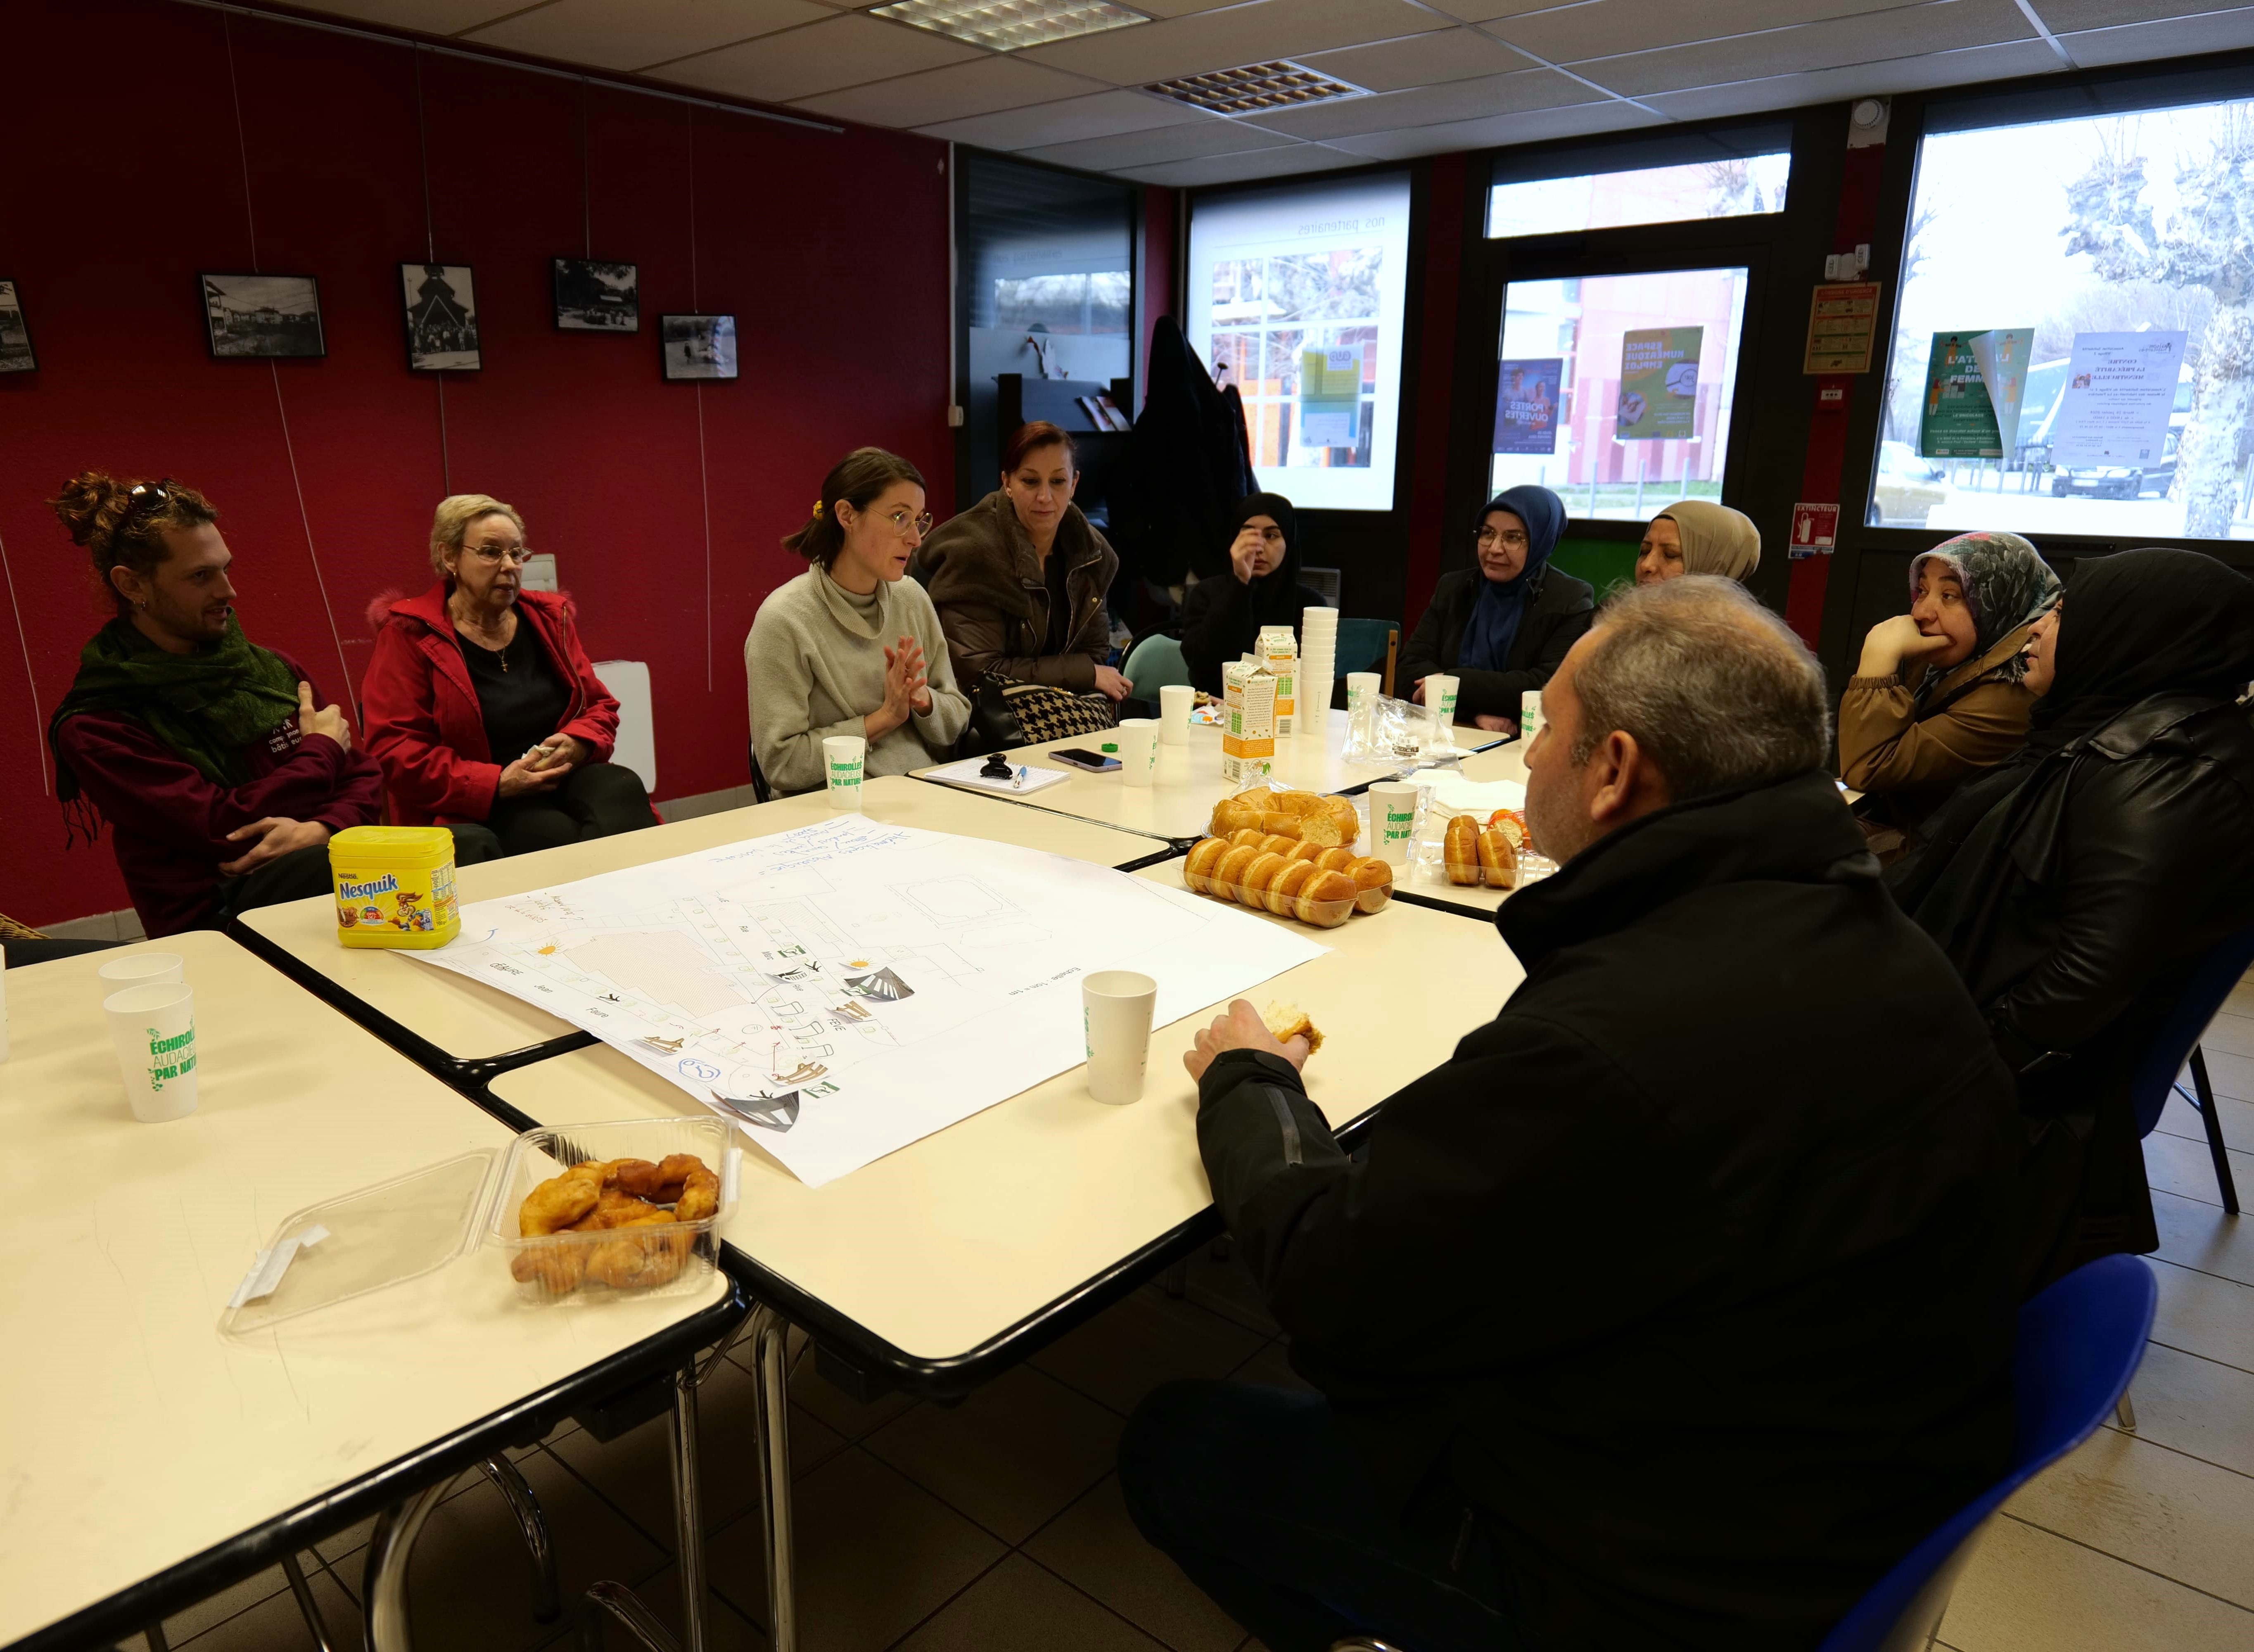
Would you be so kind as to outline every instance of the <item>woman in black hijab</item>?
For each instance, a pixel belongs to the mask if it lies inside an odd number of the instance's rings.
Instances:
[[[1223,690],[1222,668],[1253,650],[1262,626],[1289,626],[1297,636],[1306,607],[1327,606],[1320,593],[1299,583],[1295,511],[1290,500],[1277,494],[1255,493],[1238,501],[1231,515],[1228,573],[1200,580],[1188,593],[1183,606],[1180,632],[1182,649],[1194,686],[1217,696]]]
[[[2204,554],[2146,548],[2075,563],[2060,604],[2035,625],[2025,685],[2039,696],[2024,752],[1964,788],[1927,822],[1928,846],[1887,874],[1899,902],[1955,962],[2018,1079],[2026,1135],[2019,1218],[2022,1283],[2030,1292],[2097,1255],[2153,1250],[2158,1243],[2130,1089],[2138,1065],[2197,963],[2218,944],[2254,924],[2254,729],[2235,702],[2254,676],[2254,584]]]

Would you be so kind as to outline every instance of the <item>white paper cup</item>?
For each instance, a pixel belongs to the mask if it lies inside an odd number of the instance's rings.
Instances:
[[[163,1122],[185,1116],[196,1110],[198,1089],[197,1048],[191,988],[181,983],[130,986],[103,999],[105,1009],[127,1096],[136,1118],[142,1122]]]
[[[185,980],[183,956],[164,951],[144,951],[118,956],[102,964],[96,973],[105,997],[134,986],[180,984]]]
[[[1436,742],[1454,722],[1460,680],[1452,675],[1432,674],[1424,679],[1424,704],[1432,720],[1433,735]]]
[[[1194,688],[1188,684],[1168,684],[1158,690],[1161,712],[1159,722],[1159,739],[1164,744],[1184,745],[1187,743],[1188,720],[1194,706]]]
[[[1140,1100],[1144,1090],[1157,986],[1154,978],[1137,972],[1114,970],[1094,973],[1083,980],[1083,1015],[1088,1092],[1095,1101],[1110,1104],[1126,1104]]]
[[[865,738],[858,736],[827,737],[822,741],[828,802],[832,808],[858,810],[861,806],[867,742]]]
[[[1118,753],[1124,781],[1130,787],[1150,788],[1156,760],[1158,724],[1151,718],[1124,718],[1117,724]]]
[[[1389,781],[1372,784],[1368,789],[1371,853],[1393,865],[1405,864],[1411,855],[1419,790],[1414,784]]]

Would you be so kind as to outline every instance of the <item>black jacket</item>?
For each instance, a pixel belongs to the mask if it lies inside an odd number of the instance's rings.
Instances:
[[[1485,713],[1516,720],[1523,691],[1542,690],[1574,642],[1589,629],[1593,619],[1593,591],[1588,584],[1550,567],[1544,568],[1533,606],[1522,620],[1503,671],[1461,670],[1458,665],[1461,645],[1483,576],[1476,567],[1442,575],[1425,613],[1397,658],[1396,684],[1404,697],[1417,680],[1438,671],[1459,676],[1458,715],[1461,720]]]
[[[1271,611],[1264,620],[1253,607],[1252,588],[1226,571],[1200,581],[1186,594],[1179,628],[1184,656],[1194,686],[1216,696],[1223,692],[1222,668],[1254,649],[1262,624],[1289,624],[1297,637],[1301,629],[1306,607],[1328,606],[1325,598],[1311,587],[1296,583],[1296,561],[1289,570],[1276,570],[1290,581],[1290,602]]]
[[[2029,782],[2043,788],[2007,843],[1997,845],[1977,908],[1946,924],[1914,858],[1892,873],[1907,908],[1950,950],[2008,1065],[2018,1071],[2027,1139],[2020,1214],[2023,1284],[2031,1289],[2098,1255],[2154,1250],[2158,1241],[2130,1091],[2136,1068],[2199,962],[2219,942],[2254,925],[2254,729],[2243,710],[2206,696],[2165,695],[2146,698],[2045,760],[2062,772]],[[1933,822],[1937,841],[1952,836],[1954,804]],[[1958,795],[1968,811],[1979,808],[1977,788]]]
[[[1348,1161],[1286,1062],[1242,1051],[1217,1059],[1200,1084],[1200,1144],[1215,1197],[1304,1373],[1349,1420],[1407,1510],[1439,1520],[1466,1506],[1491,1524],[1545,1648],[1806,1649],[1888,1566],[2001,1470],[2013,1436],[2009,1367],[2015,1324],[2007,1214],[2014,1159],[2012,1084],[1949,961],[1894,906],[1829,776],[1812,773],[1766,788],[1668,808],[1624,828],[1503,905],[1497,924],[1528,972],[1496,1019],[1466,1035],[1451,1059],[1383,1103],[1361,1165]]]

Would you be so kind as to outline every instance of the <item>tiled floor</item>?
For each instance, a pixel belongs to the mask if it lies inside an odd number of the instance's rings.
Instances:
[[[1195,1375],[1292,1381],[1273,1328],[1235,1266],[1200,1257],[1183,1300],[1149,1287],[957,1406],[849,1400],[802,1364],[792,1382],[801,1603],[808,1652],[1259,1652],[1235,1626],[1136,1535],[1110,1466],[1120,1424],[1143,1393],[1168,1377]],[[2134,1390],[2136,1434],[2109,1428],[2011,1502],[1958,1586],[1941,1639],[1962,1652],[2254,1652],[2254,1222],[2222,1213],[2197,1116],[2175,1104],[2146,1148],[2161,1228],[2160,1320]],[[518,1458],[549,1514],[570,1611],[551,1626],[533,1620],[528,1567],[499,1495],[478,1475],[466,1478],[424,1531],[412,1574],[418,1648],[443,1652],[576,1646],[578,1594],[598,1576],[634,1582],[662,1618],[676,1619],[663,1421],[606,1446],[570,1426]],[[714,1652],[766,1646],[750,1376],[730,1366],[704,1390],[701,1404]],[[276,1571],[167,1622],[171,1645],[206,1652],[302,1652],[312,1643]],[[2242,989],[2205,1041],[2242,1191],[2254,1198],[2254,984]],[[339,1649],[360,1648],[357,1606],[365,1530],[326,1543],[310,1578]]]

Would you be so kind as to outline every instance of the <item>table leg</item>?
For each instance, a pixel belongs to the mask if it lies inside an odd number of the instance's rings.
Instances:
[[[544,1515],[537,1499],[513,1461],[502,1453],[482,1460],[479,1466],[504,1497],[518,1526],[534,1569],[536,1620],[542,1623],[554,1623],[561,1611],[556,1563]]]
[[[411,1642],[407,1586],[409,1566],[415,1543],[424,1525],[440,1503],[453,1477],[429,1485],[381,1516],[374,1530],[366,1563],[363,1603],[367,1644],[370,1652],[410,1652]]]
[[[772,1652],[798,1652],[794,1565],[794,1543],[788,1439],[788,1322],[772,1308],[761,1305],[752,1314],[755,1392],[768,1579],[769,1637]]]
[[[684,1652],[704,1652],[706,1598],[704,1539],[702,1529],[696,1400],[698,1371],[693,1364],[674,1374],[675,1396],[670,1427],[677,1552],[685,1639]]]
[[[581,1652],[604,1652],[603,1621],[606,1614],[649,1652],[682,1652],[678,1644],[630,1587],[614,1581],[598,1581],[585,1592],[580,1637]]]
[[[332,1652],[332,1644],[319,1609],[294,1554],[284,1554],[280,1564],[300,1613],[313,1640],[316,1652]]]

